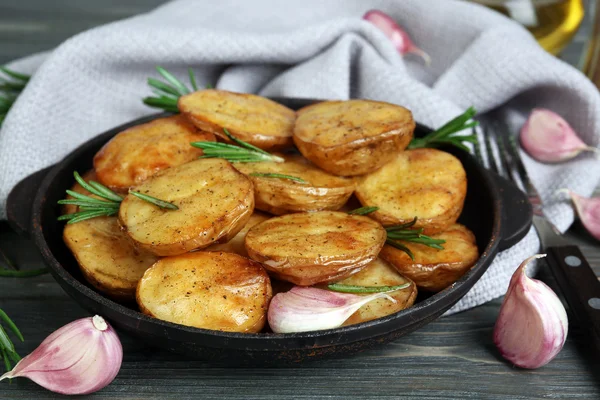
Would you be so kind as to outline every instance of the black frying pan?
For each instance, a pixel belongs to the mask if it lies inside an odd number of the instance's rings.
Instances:
[[[293,334],[246,334],[214,331],[189,327],[154,319],[139,312],[134,304],[120,304],[105,297],[93,289],[84,279],[73,256],[62,241],[63,223],[57,221],[60,211],[57,203],[73,183],[73,170],[85,171],[91,168],[94,155],[111,137],[128,128],[166,115],[160,114],[143,118],[115,128],[86,142],[57,164],[33,174],[21,181],[10,193],[7,204],[8,221],[16,231],[32,237],[56,280],[69,295],[90,312],[102,315],[117,327],[143,339],[150,344],[173,351],[209,360],[223,360],[232,364],[251,364],[260,365],[300,361],[334,355],[348,355],[396,339],[425,325],[438,317],[462,298],[488,268],[498,251],[509,248],[523,238],[530,228],[532,217],[530,205],[523,193],[510,183],[486,170],[470,154],[455,148],[443,148],[461,160],[468,176],[468,188],[464,210],[459,220],[474,232],[481,256],[473,268],[449,288],[428,297],[420,296],[414,306],[381,319],[335,329]],[[313,103],[315,100],[287,99],[275,99],[294,109]],[[431,130],[418,124],[415,135],[427,134]]]

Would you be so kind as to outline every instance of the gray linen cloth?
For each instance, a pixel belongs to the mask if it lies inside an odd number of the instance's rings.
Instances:
[[[141,97],[150,94],[145,78],[156,75],[154,67],[160,64],[183,78],[187,67],[194,67],[200,84],[212,83],[218,88],[264,95],[330,99],[367,98],[400,104],[412,110],[415,120],[435,128],[473,104],[481,113],[503,105],[521,120],[533,106],[550,108],[565,117],[589,145],[598,146],[600,141],[600,97],[596,88],[578,71],[543,51],[528,32],[517,24],[478,5],[452,0],[305,0],[294,2],[278,0],[237,1],[233,0],[205,1],[182,0],[169,3],[149,13],[96,28],[69,39],[50,54],[35,56],[10,64],[19,71],[38,71],[9,114],[0,133],[0,217],[5,218],[5,202],[10,189],[24,176],[58,161],[81,143],[109,128],[153,112],[141,103]],[[542,165],[526,157],[526,166],[548,206],[547,212],[562,231],[573,222],[573,212],[567,204],[555,201],[554,192],[561,187],[568,187],[583,195],[590,195],[600,178],[600,164],[592,155],[582,155],[575,160],[558,166]],[[511,274],[524,258],[538,251],[538,238],[532,230],[524,240],[510,250],[500,253],[487,273],[449,313],[476,306],[505,293]],[[360,18],[368,9],[380,9],[388,13],[408,31],[416,43],[432,56],[433,63],[428,67],[412,56],[402,57],[379,30]]]

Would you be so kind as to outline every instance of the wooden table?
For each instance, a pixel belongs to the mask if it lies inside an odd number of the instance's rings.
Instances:
[[[351,397],[370,398],[469,398],[507,399],[556,398],[600,399],[600,358],[591,354],[576,327],[572,327],[564,349],[552,363],[535,371],[517,369],[501,360],[492,342],[492,333],[501,299],[479,307],[450,317],[442,318],[395,342],[364,353],[343,358],[281,368],[233,368],[196,361],[147,347],[125,334],[121,334],[125,354],[122,368],[114,383],[89,398],[115,398],[120,399],[163,398],[276,399],[284,397],[303,399],[314,398],[346,399]],[[140,0],[89,2],[74,0],[4,0],[0,6],[0,63],[38,51],[50,49],[69,36],[87,28],[148,10],[163,1],[157,0]],[[21,355],[29,353],[49,334],[60,326],[88,314],[65,294],[50,276],[27,279],[0,279],[0,307],[9,313],[23,332],[27,342],[16,344]],[[4,222],[0,222],[0,248],[17,263],[28,268],[42,267],[41,258],[30,241],[17,237]],[[0,382],[0,399],[60,398],[25,379],[16,379],[11,384]],[[600,275],[600,243],[589,237],[577,223],[568,235],[579,244]],[[577,38],[568,52],[574,65],[578,62],[577,46],[583,47]]]

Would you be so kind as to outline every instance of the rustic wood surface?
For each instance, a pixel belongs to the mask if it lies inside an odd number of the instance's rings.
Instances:
[[[276,399],[284,397],[303,399],[316,398],[344,399],[352,397],[367,398],[432,398],[513,399],[555,398],[600,399],[600,357],[591,353],[577,327],[572,325],[565,347],[555,360],[543,368],[533,371],[515,368],[500,358],[492,342],[492,332],[501,301],[499,299],[469,311],[441,319],[395,342],[361,354],[289,367],[271,368],[233,368],[196,361],[148,347],[125,334],[121,334],[125,353],[122,369],[113,384],[88,398],[115,398],[119,399],[164,398]],[[157,0],[117,0],[96,2],[76,0],[2,0],[0,4],[0,63],[39,51],[50,49],[71,35],[94,26],[149,10],[163,1]],[[28,354],[52,331],[72,320],[89,315],[65,294],[50,276],[27,279],[0,279],[0,307],[11,315],[27,340],[16,345],[20,355]],[[42,266],[41,258],[30,241],[16,236],[5,222],[0,222],[0,248],[17,263],[25,268],[37,268]],[[30,399],[61,398],[24,379],[16,379],[11,384],[0,382],[0,399]],[[579,244],[600,276],[600,244],[592,238],[577,223],[569,232],[569,237]],[[587,28],[585,26],[566,53],[568,61],[575,65],[579,63]]]

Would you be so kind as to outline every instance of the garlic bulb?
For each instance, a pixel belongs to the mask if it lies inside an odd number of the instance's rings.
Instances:
[[[121,366],[123,352],[121,344],[117,335],[111,326],[101,317],[97,316],[76,320],[64,326],[53,333],[44,340],[37,349],[17,363],[13,369],[0,377],[0,381],[7,378],[26,377],[47,389],[58,393],[71,395],[92,393],[103,388],[113,381]]]
[[[530,369],[541,367],[551,361],[561,350],[567,337],[568,323],[566,312],[564,307],[554,292],[543,282],[527,277],[525,272],[526,266],[533,259],[545,257],[545,254],[539,254],[528,258],[519,266],[513,275],[507,292],[501,307],[494,331],[494,342],[502,356],[517,366]]]
[[[276,294],[271,301],[268,311],[268,321],[272,330],[277,333],[283,333],[302,332],[335,328],[340,326],[355,312],[362,306],[375,299],[386,298],[393,302],[397,301],[385,293],[375,293],[365,296],[345,293],[341,293],[310,287],[295,286],[290,291]]]
[[[600,197],[585,198],[567,189],[560,190],[568,192],[574,205],[580,220],[588,232],[596,239],[600,240]]]
[[[573,158],[583,151],[589,151],[600,152],[596,148],[586,145],[568,123],[561,116],[547,109],[534,109],[520,132],[520,141],[522,146],[527,153],[538,161],[547,162],[551,163],[565,161]]]
[[[394,45],[399,53],[402,55],[409,53],[415,54],[423,59],[426,65],[431,64],[431,59],[429,55],[415,45],[408,34],[387,14],[378,10],[369,10],[363,17],[364,20],[368,21],[380,29],[390,40]]]

